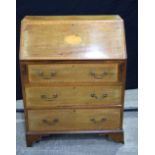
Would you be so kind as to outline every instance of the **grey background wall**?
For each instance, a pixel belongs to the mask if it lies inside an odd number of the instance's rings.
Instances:
[[[19,61],[19,51],[20,29],[20,22],[23,17],[27,15],[87,15],[118,14],[124,19],[125,23],[126,36],[127,48],[128,55],[127,74],[126,89],[133,89],[138,87],[138,0],[39,0],[35,1],[29,0],[16,0],[16,22],[17,20],[16,27],[16,48],[17,46],[16,58],[17,62],[16,63],[17,70],[16,75],[16,99],[22,99],[21,86],[20,78]]]

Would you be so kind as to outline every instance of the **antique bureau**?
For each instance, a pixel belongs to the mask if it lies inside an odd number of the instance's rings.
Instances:
[[[21,23],[20,57],[22,88],[24,102],[25,114],[26,136],[27,146],[31,146],[33,142],[39,140],[42,136],[51,134],[74,133],[98,133],[101,135],[105,135],[109,138],[117,142],[124,142],[123,131],[123,117],[124,95],[126,72],[126,59],[127,59],[125,42],[124,27],[123,20],[118,16],[26,16]]]

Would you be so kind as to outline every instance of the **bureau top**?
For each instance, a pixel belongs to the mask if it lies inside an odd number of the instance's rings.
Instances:
[[[99,60],[110,59],[108,60],[115,59],[126,59],[126,50],[123,20],[118,16],[26,16],[22,21],[21,26],[20,49],[20,60]]]

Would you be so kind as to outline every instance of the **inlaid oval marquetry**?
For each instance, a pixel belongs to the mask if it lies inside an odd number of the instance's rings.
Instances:
[[[82,41],[81,37],[77,35],[69,35],[64,38],[65,43],[72,45],[77,45],[81,43]]]

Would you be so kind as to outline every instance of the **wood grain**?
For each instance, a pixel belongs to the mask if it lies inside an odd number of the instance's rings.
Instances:
[[[21,34],[20,59],[23,60],[57,60],[88,60],[88,59],[92,60],[96,59],[100,60],[107,59],[126,59],[126,49],[125,44],[124,31],[123,20],[117,17],[119,16],[114,17],[110,17],[92,16],[91,17],[87,16],[83,17],[67,18],[63,18],[60,20],[61,17],[55,16],[57,17],[45,17],[44,21],[42,17],[27,17],[22,23]],[[69,37],[71,39],[65,39]]]
[[[54,107],[69,106],[86,105],[90,106],[94,105],[111,105],[109,104],[116,105],[120,105],[122,88],[121,86],[93,86],[89,85],[91,86],[71,86],[65,87],[67,86],[51,87],[26,87],[26,99],[27,107]]]
[[[29,81],[32,82],[39,82],[37,83],[44,82],[88,82],[116,82],[119,80],[118,77],[118,65],[117,63],[111,64],[95,64],[97,65],[91,64],[76,64],[72,63],[74,64],[60,64],[34,65],[28,65],[28,71]]]
[[[72,109],[61,109],[57,110],[29,110],[28,113],[29,131],[45,131],[43,132],[50,131],[54,131],[77,130],[102,130],[119,129],[120,127],[120,109]]]
[[[71,16],[25,16],[25,18],[21,21],[23,22],[34,23],[38,22],[38,19],[41,23],[41,21],[43,22],[47,21],[46,22],[54,21],[53,20],[57,21],[61,21],[76,20],[85,20],[83,21],[88,20],[92,21],[99,20],[122,20],[120,16],[118,15],[99,15],[93,16],[95,15],[84,16],[86,15],[78,16],[73,15]]]

